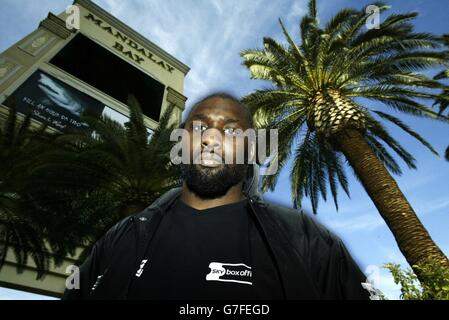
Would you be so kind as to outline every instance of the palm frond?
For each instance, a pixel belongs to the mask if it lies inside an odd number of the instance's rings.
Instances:
[[[414,32],[413,22],[418,14],[414,12],[389,14],[384,13],[391,7],[381,2],[374,3],[384,18],[378,29],[365,29],[366,21],[372,13],[368,10],[344,9],[338,12],[321,27],[318,21],[316,1],[310,1],[308,13],[299,21],[299,40],[294,40],[280,19],[279,24],[288,45],[282,45],[272,38],[264,37],[262,49],[250,49],[242,52],[243,64],[249,69],[252,78],[270,81],[274,87],[255,90],[243,99],[252,109],[256,122],[269,128],[280,126],[297,132],[287,134],[280,155],[282,164],[286,164],[291,156],[294,160],[290,176],[292,188],[292,199],[295,206],[299,206],[303,197],[308,196],[316,213],[319,198],[327,199],[326,186],[329,186],[337,208],[337,193],[340,185],[349,196],[347,180],[343,172],[342,155],[337,147],[334,138],[347,129],[359,130],[377,157],[392,173],[401,174],[402,170],[395,158],[400,157],[410,169],[416,168],[416,159],[383,127],[382,122],[391,122],[416,139],[433,153],[438,154],[427,141],[398,117],[391,115],[390,111],[448,123],[449,119],[441,114],[449,105],[447,94],[435,92],[446,88],[437,80],[447,74],[441,71],[434,80],[422,73],[430,68],[448,65],[449,53],[440,50],[447,37],[442,38],[426,32]],[[359,97],[382,103],[387,108],[375,111],[371,106],[364,107],[355,102]],[[278,175],[263,179],[263,190],[273,189],[278,181]],[[295,125],[287,126],[283,122],[289,115],[300,115]],[[428,100],[440,105],[440,114],[425,104]]]
[[[428,142],[417,133],[399,119],[393,116],[380,111],[372,111],[381,117],[391,122],[399,127],[413,137],[423,144],[426,147],[434,154],[437,156],[439,156],[438,152],[431,146],[429,142]]]

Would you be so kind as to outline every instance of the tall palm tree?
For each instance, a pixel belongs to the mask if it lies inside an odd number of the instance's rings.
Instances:
[[[440,114],[444,113],[449,106],[449,86],[446,86],[440,94],[435,101],[434,105],[438,105],[439,107],[439,112]],[[437,74],[434,78],[436,80],[445,79],[449,79],[449,69],[446,69]],[[442,37],[443,42],[447,48],[448,50],[449,48],[449,34],[447,34]],[[449,160],[449,146],[448,146],[445,152],[445,157],[448,162]]]
[[[293,203],[296,207],[300,206],[303,196],[310,197],[315,214],[320,195],[326,200],[328,184],[337,207],[337,196],[338,184],[348,193],[348,185],[342,162],[346,159],[395,237],[401,251],[411,266],[424,262],[429,257],[434,257],[449,267],[448,259],[431,238],[390,173],[401,174],[400,167],[386,146],[390,148],[411,168],[415,168],[415,159],[389,133],[379,120],[386,121],[394,124],[415,138],[432,152],[437,154],[430,144],[389,111],[394,111],[432,119],[447,121],[423,104],[423,100],[436,98],[428,89],[441,88],[441,84],[416,72],[428,67],[445,63],[448,58],[447,53],[431,50],[441,46],[437,38],[427,33],[415,33],[410,21],[418,15],[413,13],[388,15],[378,29],[366,29],[365,24],[370,14],[363,10],[343,9],[330,19],[323,28],[319,25],[315,0],[310,0],[308,13],[300,22],[301,42],[295,43],[280,20],[287,44],[283,45],[268,37],[263,38],[264,49],[251,49],[241,52],[244,62],[254,79],[268,80],[274,85],[270,88],[257,90],[243,99],[253,110],[256,124],[278,129],[279,143],[278,159],[280,169],[293,154],[294,160],[290,174]],[[278,174],[264,177],[262,184],[263,190],[273,189],[279,176],[279,169]],[[385,12],[389,7],[380,1],[377,5],[381,13]],[[374,107],[368,100],[380,101],[383,105]],[[362,101],[355,98],[367,98]]]

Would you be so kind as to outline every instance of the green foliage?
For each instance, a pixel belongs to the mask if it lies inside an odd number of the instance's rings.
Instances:
[[[135,98],[129,97],[130,121],[123,126],[107,117],[95,118],[83,117],[90,130],[74,130],[62,133],[49,133],[44,126],[38,130],[31,130],[29,116],[20,124],[13,108],[8,120],[0,131],[0,160],[3,165],[0,169],[0,268],[3,264],[8,248],[12,248],[17,258],[19,272],[26,263],[30,255],[38,266],[38,277],[42,277],[52,261],[58,266],[68,254],[73,255],[80,245],[87,246],[79,260],[83,261],[91,246],[109,228],[124,217],[139,212],[150,204],[165,191],[179,184],[179,169],[170,162],[169,153],[174,142],[170,142],[170,134],[175,125],[170,119],[174,106],[168,107],[150,139],[140,107]]]
[[[315,214],[321,196],[326,201],[328,187],[338,210],[337,193],[339,184],[349,196],[343,157],[336,146],[334,131],[317,130],[317,125],[356,114],[363,118],[363,127],[358,127],[377,156],[392,173],[401,174],[401,168],[393,156],[392,151],[400,157],[409,168],[416,168],[415,160],[385,128],[383,122],[394,124],[421,143],[432,152],[437,153],[429,143],[410,127],[393,115],[398,112],[424,118],[448,122],[447,118],[437,114],[425,102],[434,100],[437,95],[432,91],[444,88],[440,82],[429,78],[423,73],[431,67],[444,65],[448,62],[449,52],[434,50],[442,47],[441,40],[431,34],[413,31],[412,21],[418,13],[392,14],[388,16],[384,13],[390,7],[380,2],[376,3],[385,18],[378,29],[366,29],[365,23],[369,15],[364,9],[341,9],[323,26],[319,24],[316,1],[309,1],[309,11],[299,23],[299,38],[296,42],[280,20],[280,24],[285,38],[285,45],[269,37],[263,38],[263,48],[242,50],[243,64],[250,71],[252,79],[265,80],[273,86],[257,90],[242,99],[253,110],[256,126],[279,129],[278,173],[274,175],[262,177],[262,191],[273,190],[283,166],[293,157],[293,165],[290,174],[292,199],[295,206],[300,206],[304,196],[310,198]],[[374,109],[368,102],[363,107],[357,103],[362,98],[382,103]],[[329,97],[319,102],[321,97]]]
[[[410,269],[402,269],[399,264],[388,263],[384,267],[390,271],[394,279],[395,283],[401,285],[401,298],[405,300],[449,300],[449,269],[436,260],[429,259],[424,263],[414,266],[419,274],[420,281],[416,274]]]
[[[54,214],[55,222],[59,220],[66,237],[72,236],[79,240],[72,243],[73,247],[68,249],[74,250],[79,242],[91,244],[115,223],[129,215],[139,212],[148,206],[163,193],[179,184],[179,169],[170,162],[169,153],[174,142],[170,142],[170,134],[175,125],[170,119],[174,106],[169,107],[161,118],[159,125],[150,137],[144,124],[143,115],[136,99],[130,97],[128,104],[130,108],[130,121],[123,126],[110,118],[103,116],[98,119],[85,116],[83,119],[91,130],[77,130],[57,135],[54,139],[45,141],[51,146],[50,151],[41,155],[40,160],[33,168],[29,181],[33,186],[30,191],[39,206]],[[68,232],[61,224],[68,224],[74,227]],[[62,211],[66,217],[64,221],[57,219]],[[60,232],[56,232],[57,237],[63,236]]]
[[[435,100],[434,105],[440,106],[439,107],[439,113],[441,114],[445,112],[449,106],[449,86],[446,86]],[[439,73],[433,78],[435,79],[449,79],[449,69],[445,69]],[[443,35],[442,40],[449,52],[449,34],[445,34],[447,35]],[[448,146],[445,151],[445,158],[448,162],[449,160],[449,146]]]
[[[8,117],[0,131],[0,253],[0,269],[4,264],[10,249],[18,264],[18,272],[22,272],[30,257],[36,266],[38,278],[42,277],[50,262],[50,257],[44,240],[48,232],[43,222],[44,217],[36,211],[26,190],[27,181],[31,160],[42,151],[34,139],[35,135],[43,134],[45,127],[33,130],[31,128],[31,119],[29,114],[23,118],[19,118],[16,111],[14,101],[7,102],[11,107]]]
[[[439,107],[439,112],[440,114],[446,111],[446,110],[449,106],[449,86],[446,86],[439,96],[435,99],[435,101],[434,105],[438,105]],[[444,70],[438,73],[434,78],[435,79],[449,79],[449,69],[444,69]],[[441,39],[443,44],[445,45],[449,53],[449,34],[445,34],[447,35],[443,35]],[[449,159],[448,157],[445,158]]]

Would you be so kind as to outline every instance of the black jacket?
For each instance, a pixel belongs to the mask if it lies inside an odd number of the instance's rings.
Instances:
[[[360,284],[365,281],[365,277],[351,257],[341,240],[305,214],[294,210],[266,203],[258,197],[248,197],[251,214],[277,269],[285,299],[369,299],[369,294]],[[146,247],[151,240],[161,220],[170,207],[180,196],[181,189],[173,189],[167,193],[142,212],[124,219],[108,231],[94,246],[90,255],[80,268],[80,289],[65,290],[63,299],[126,299],[129,286],[138,269],[146,251]],[[250,235],[252,250],[257,252],[263,244],[255,241],[256,236]],[[264,262],[255,260],[254,266]]]

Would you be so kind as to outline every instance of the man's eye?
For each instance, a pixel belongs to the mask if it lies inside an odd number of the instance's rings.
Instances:
[[[193,131],[197,131],[202,132],[206,130],[207,128],[206,126],[201,124],[202,125],[193,125]]]
[[[235,135],[236,133],[236,129],[232,128],[225,128],[224,131],[225,134],[230,135]]]

